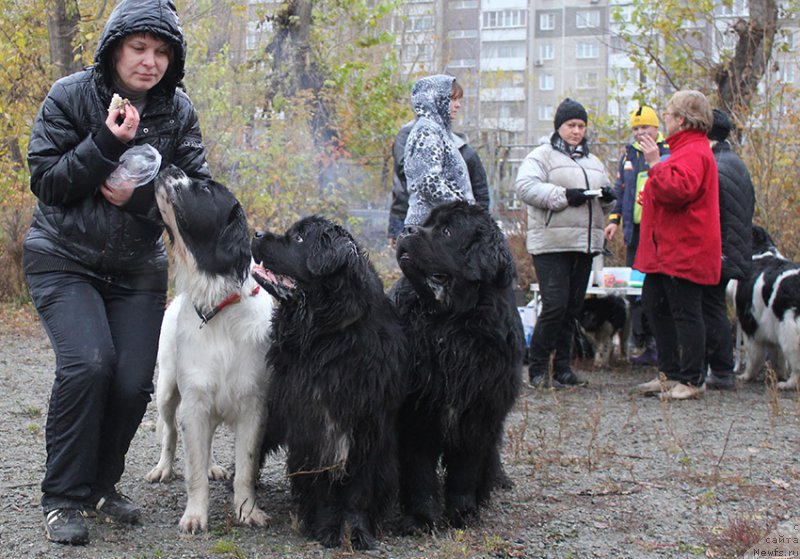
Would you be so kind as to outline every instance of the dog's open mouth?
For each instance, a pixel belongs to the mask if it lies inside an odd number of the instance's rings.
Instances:
[[[266,268],[261,264],[257,264],[252,269],[251,274],[256,281],[258,283],[279,299],[286,299],[290,298],[297,288],[296,282],[290,277],[279,275]]]
[[[443,273],[433,273],[426,277],[426,283],[437,301],[442,302],[446,296],[448,284],[450,280],[450,276]]]

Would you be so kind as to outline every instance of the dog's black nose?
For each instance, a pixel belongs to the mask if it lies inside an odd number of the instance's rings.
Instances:
[[[405,225],[401,233],[401,236],[414,235],[418,234],[420,229],[419,226],[415,225]]]

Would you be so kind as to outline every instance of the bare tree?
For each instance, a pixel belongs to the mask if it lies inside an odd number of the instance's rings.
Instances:
[[[726,110],[732,113],[740,114],[750,107],[752,97],[759,83],[770,66],[770,62],[775,35],[778,27],[778,8],[776,0],[749,0],[749,20],[739,19],[732,27],[738,38],[733,57],[718,67],[713,78],[717,85],[721,103]]]
[[[75,56],[74,42],[78,31],[78,25],[80,18],[79,6],[77,0],[47,0],[47,15],[46,19],[49,38],[50,54],[51,61],[57,69],[60,78],[81,69],[81,60]]]

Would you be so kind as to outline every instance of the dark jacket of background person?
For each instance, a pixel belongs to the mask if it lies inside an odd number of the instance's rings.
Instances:
[[[392,201],[390,209],[388,232],[387,237],[395,240],[401,232],[408,208],[408,195],[407,182],[403,166],[405,143],[415,122],[414,120],[402,126],[398,133],[393,144],[393,174]],[[459,135],[454,133],[452,138],[464,159],[468,169],[469,177],[476,203],[488,210],[490,206],[490,199],[489,188],[486,171],[476,151]]]
[[[640,226],[640,240],[634,267],[645,273],[657,273],[684,279],[704,286],[719,283],[721,255],[721,243],[717,168],[704,132],[693,129],[677,131],[669,137],[670,156],[650,169],[646,188],[643,192],[643,214]]]
[[[112,135],[104,123],[112,96],[112,53],[120,39],[133,33],[149,31],[169,40],[173,47],[174,56],[164,77],[149,93],[134,143],[153,145],[162,154],[162,168],[174,163],[191,176],[210,177],[196,111],[183,90],[176,89],[183,77],[186,45],[177,16],[157,1],[128,2],[126,9],[112,13],[97,47],[94,66],[58,80],[52,87],[41,107],[33,126],[28,155],[32,191],[39,199],[25,243],[25,272],[73,271],[100,277],[113,277],[123,285],[156,287],[153,283],[166,286],[167,259],[152,184],[137,188],[128,203],[121,207],[110,204],[98,193],[99,187],[118,165],[120,156],[131,146],[123,144]]]
[[[451,201],[462,200],[474,203],[467,167],[451,136],[450,98],[454,77],[445,75],[435,75],[422,78],[415,83],[412,89],[411,100],[417,119],[406,141],[405,148],[404,167],[409,195],[409,206],[404,225],[418,225],[424,222],[434,207]]]
[[[723,281],[733,279],[744,279],[748,276],[752,259],[752,220],[755,204],[755,195],[749,172],[740,158],[732,149],[728,141],[723,139],[711,147],[718,167],[720,206],[720,218],[722,241],[722,262],[721,277]]]
[[[638,176],[649,168],[639,147],[638,141],[625,146],[625,152],[619,162],[617,176],[614,187],[614,192],[616,199],[616,205],[608,219],[617,223],[621,220],[623,227],[623,239],[626,246],[631,245],[634,229],[634,209],[636,198]],[[669,148],[662,134],[659,133],[658,143],[660,155],[664,156],[669,154]]]

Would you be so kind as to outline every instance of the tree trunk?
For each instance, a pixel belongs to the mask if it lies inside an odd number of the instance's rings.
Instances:
[[[734,31],[739,35],[733,58],[718,68],[715,77],[722,105],[729,113],[740,114],[748,110],[753,96],[759,83],[770,66],[771,53],[778,24],[778,9],[776,0],[749,0],[749,21],[741,19],[734,24]]]
[[[49,40],[51,62],[57,69],[59,78],[77,72],[82,66],[80,60],[76,60],[73,44],[77,33],[80,16],[77,0],[48,0],[47,7],[47,25]]]

